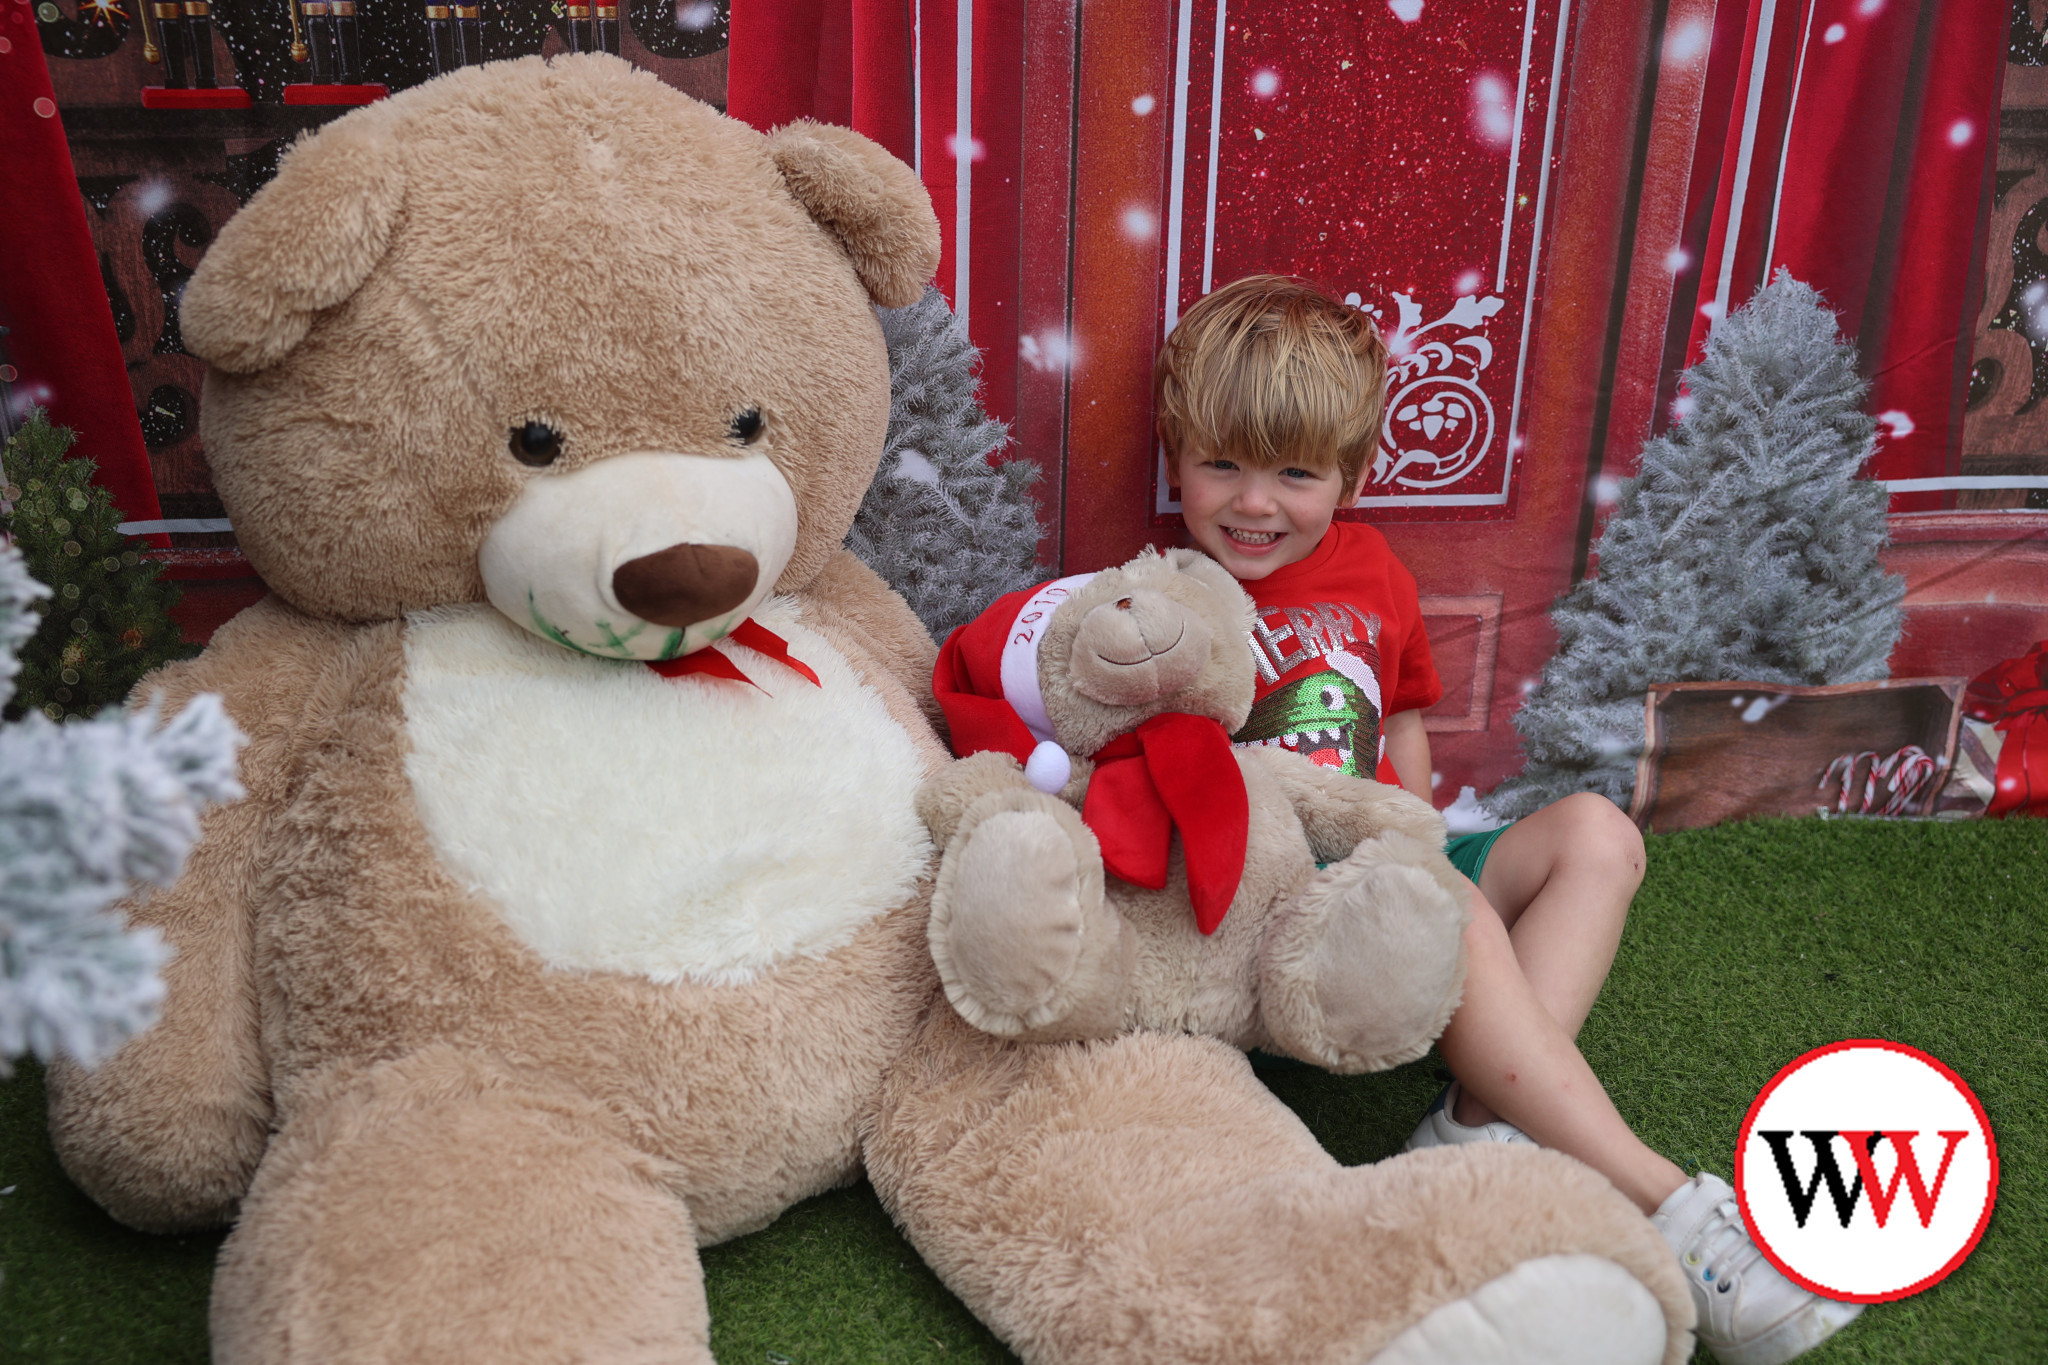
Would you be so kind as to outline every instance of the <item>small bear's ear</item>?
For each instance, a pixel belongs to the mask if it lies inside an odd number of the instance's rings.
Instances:
[[[385,255],[402,198],[403,174],[379,109],[348,116],[293,147],[272,179],[225,225],[186,285],[178,310],[182,336],[189,350],[223,371],[250,373],[278,363],[307,336],[315,314],[349,299]]]
[[[846,128],[799,120],[777,131],[770,139],[769,152],[792,194],[808,213],[840,241],[859,279],[875,303],[885,307],[904,307],[919,300],[937,268],[940,247],[938,225],[927,191],[910,167],[867,138]]]

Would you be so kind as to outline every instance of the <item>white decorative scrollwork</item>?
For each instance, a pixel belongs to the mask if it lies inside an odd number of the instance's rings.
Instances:
[[[1391,363],[1380,444],[1369,473],[1369,484],[1421,490],[1443,489],[1477,469],[1493,445],[1496,423],[1492,402],[1476,380],[1493,359],[1493,346],[1475,331],[1505,305],[1499,296],[1462,295],[1445,315],[1423,326],[1421,308],[1408,295],[1392,293],[1400,313],[1400,325],[1387,341]],[[1460,334],[1424,339],[1426,334],[1446,328]]]

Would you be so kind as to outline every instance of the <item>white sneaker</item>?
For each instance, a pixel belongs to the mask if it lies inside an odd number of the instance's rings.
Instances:
[[[1650,1219],[1678,1255],[1696,1304],[1699,1340],[1722,1365],[1781,1365],[1820,1344],[1859,1315],[1864,1305],[1828,1300],[1794,1284],[1764,1257],[1743,1224],[1734,1191],[1717,1176],[1702,1172],[1667,1198]]]
[[[1435,1146],[1482,1142],[1522,1143],[1536,1146],[1534,1140],[1510,1123],[1499,1120],[1477,1125],[1462,1125],[1452,1117],[1459,1090],[1459,1084],[1454,1080],[1436,1099],[1402,1150],[1412,1151]]]

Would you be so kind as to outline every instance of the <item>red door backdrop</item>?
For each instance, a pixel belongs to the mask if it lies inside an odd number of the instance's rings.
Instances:
[[[1603,512],[1648,437],[1673,419],[1677,376],[1712,318],[1783,263],[1825,289],[1862,347],[1885,434],[1874,470],[1894,491],[1892,566],[1909,577],[1907,633],[1892,661],[1895,676],[1972,674],[2048,633],[2048,184],[2047,0],[730,0],[634,5],[624,55],[674,84],[764,128],[802,115],[853,124],[918,166],[945,232],[939,279],[984,354],[985,402],[1042,470],[1047,559],[1078,570],[1177,536],[1174,490],[1160,479],[1149,419],[1151,357],[1179,312],[1211,286],[1253,269],[1302,273],[1377,315],[1399,358],[1385,434],[1363,508],[1417,574],[1447,697],[1428,714],[1444,803],[1466,784],[1484,791],[1520,763],[1510,717],[1554,647],[1547,607],[1587,572]],[[227,34],[222,65],[257,101],[249,111],[141,110],[140,36],[88,1],[54,0],[34,12],[92,248],[70,253],[75,276],[97,263],[110,314],[88,331],[119,347],[134,407],[100,399],[104,481],[145,490],[130,515],[169,537],[178,572],[196,581],[197,632],[257,592],[212,494],[196,423],[198,369],[175,334],[175,295],[223,219],[267,177],[286,138],[336,112],[279,105],[276,73],[290,68],[261,25]],[[490,55],[562,49],[539,0],[508,0]],[[385,21],[393,86],[422,79],[396,9]],[[19,215],[0,246],[17,261],[43,251]],[[101,306],[89,278],[67,292]]]
[[[2048,517],[1972,505],[1991,484],[2024,496],[2048,483],[2039,473],[1989,476],[1959,466],[1994,181],[2011,129],[1995,136],[2007,14],[1961,0],[1533,0],[1517,5],[1191,1],[1153,4],[1023,4],[1021,50],[991,53],[984,35],[1016,28],[1017,6],[910,6],[922,64],[910,95],[925,128],[943,105],[948,141],[919,140],[954,255],[940,274],[989,357],[989,401],[1046,471],[1052,551],[1066,569],[1110,562],[1176,532],[1149,432],[1150,359],[1180,309],[1212,285],[1254,268],[1300,272],[1377,313],[1400,354],[1384,442],[1361,516],[1379,523],[1420,579],[1448,695],[1429,715],[1442,802],[1468,783],[1483,791],[1520,763],[1510,717],[1553,647],[1548,604],[1587,571],[1601,515],[1647,437],[1671,421],[1676,378],[1708,320],[1782,264],[1825,288],[1861,347],[1886,424],[1873,474],[1894,485],[1893,567],[1909,578],[1907,630],[1892,663],[1897,675],[1973,673],[2048,633]],[[954,50],[934,49],[934,17]]]

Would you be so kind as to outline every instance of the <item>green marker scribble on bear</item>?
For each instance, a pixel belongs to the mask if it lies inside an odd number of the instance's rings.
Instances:
[[[538,609],[534,593],[528,589],[529,616],[536,631],[566,649],[592,657],[637,660],[630,643],[648,628],[648,623],[641,622],[622,634],[614,630],[609,621],[600,619],[594,623],[605,639],[599,646],[587,646],[576,642],[566,632],[543,616]],[[655,657],[655,661],[667,661],[682,654],[686,636],[685,629],[670,629]],[[709,631],[705,643],[711,643],[726,637],[740,616],[735,612]]]
[[[539,613],[533,591],[529,588],[528,595],[529,614],[535,629],[544,636],[561,646],[576,652],[587,652],[577,645],[561,630]]]
[[[1379,717],[1368,698],[1356,684],[1333,669],[1313,674],[1273,691],[1255,705],[1242,728],[1232,738],[1241,744],[1295,737],[1295,743],[1281,746],[1305,755],[1319,750],[1334,749],[1343,757],[1337,768],[1351,776],[1372,777],[1377,762]]]
[[[628,643],[646,628],[646,623],[640,624],[622,636],[613,631],[608,621],[595,622],[606,638],[602,647],[586,646],[575,641],[562,629],[543,616],[538,609],[533,590],[528,590],[529,615],[536,631],[553,642],[567,649],[590,657],[634,660]],[[671,636],[671,650],[680,644],[682,632],[678,631]],[[672,653],[662,654],[662,658],[672,657]]]
[[[646,629],[647,623],[643,622],[633,627],[622,636],[615,632],[609,621],[601,619],[594,623],[603,634],[605,647],[616,657],[625,658],[634,657],[631,651],[630,642]]]

